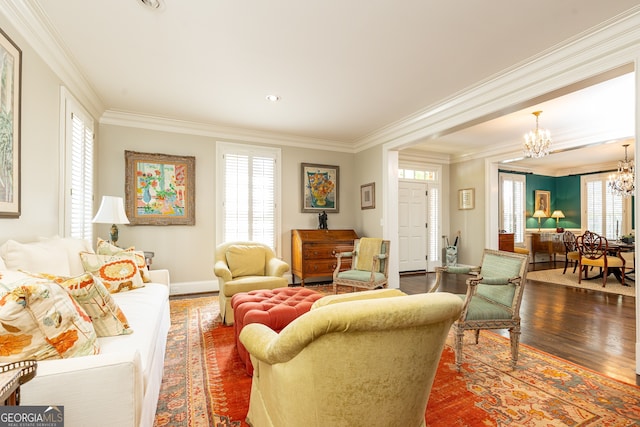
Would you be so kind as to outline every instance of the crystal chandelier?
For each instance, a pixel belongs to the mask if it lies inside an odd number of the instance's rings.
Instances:
[[[617,173],[609,175],[608,182],[608,186],[612,193],[619,196],[628,197],[634,194],[635,185],[634,160],[629,161],[627,155],[627,148],[629,144],[622,145],[625,149],[625,160],[618,162],[618,168]]]
[[[536,128],[524,135],[525,140],[524,149],[524,155],[527,157],[540,158],[548,155],[551,142],[550,132],[545,129],[539,129],[538,124],[539,116],[543,111],[536,111],[536,112],[531,113],[536,116]]]

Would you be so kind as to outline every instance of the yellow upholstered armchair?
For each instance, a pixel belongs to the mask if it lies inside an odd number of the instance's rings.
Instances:
[[[239,338],[251,355],[254,369],[247,422],[254,427],[285,427],[424,426],[426,407],[443,348],[451,325],[461,312],[462,300],[455,295],[446,293],[405,295],[395,288],[327,296],[315,302],[312,309],[295,320],[278,334],[262,324],[248,324],[243,329]]]
[[[336,253],[337,264],[333,274],[333,288],[335,294],[339,285],[344,285],[356,288],[373,289],[387,287],[388,273],[388,258],[390,241],[378,238],[363,238],[354,240],[354,250],[351,252]],[[343,258],[351,258],[352,260],[350,269],[342,271],[343,265]]]
[[[435,292],[439,287],[445,273],[456,274],[471,274],[467,281],[467,291],[465,295],[458,295],[464,302],[462,313],[453,326],[455,337],[456,365],[459,371],[462,363],[462,353],[464,332],[468,330],[475,330],[475,342],[478,344],[480,329],[508,329],[510,334],[511,352],[511,365],[515,369],[518,358],[521,319],[519,313],[525,284],[528,265],[528,255],[509,252],[485,249],[480,267],[461,266],[436,267],[436,282],[429,292]]]
[[[220,312],[223,322],[227,325],[234,325],[233,311],[231,307],[231,297],[237,293],[263,289],[272,289],[288,286],[287,280],[282,277],[290,268],[288,264],[276,257],[272,249],[264,244],[256,242],[224,242],[216,247],[214,273],[218,279]]]

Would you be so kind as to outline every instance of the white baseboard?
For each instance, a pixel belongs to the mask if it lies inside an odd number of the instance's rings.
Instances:
[[[215,292],[219,291],[218,281],[214,279],[209,281],[187,282],[172,282],[170,286],[170,295],[177,295],[192,294],[208,292]]]

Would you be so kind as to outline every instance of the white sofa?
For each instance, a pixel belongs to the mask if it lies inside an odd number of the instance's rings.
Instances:
[[[96,355],[63,359],[39,361],[35,378],[21,387],[21,405],[64,405],[65,427],[103,426],[151,427],[154,421],[162,378],[167,335],[170,327],[169,302],[169,274],[167,270],[150,270],[151,283],[146,283],[144,287],[112,295],[126,316],[133,333],[128,335],[121,335],[98,338],[100,353]],[[89,243],[81,240],[53,238],[25,244],[7,240],[0,248],[0,273],[8,277],[17,270],[73,276],[84,273],[78,254],[80,250],[93,252]]]

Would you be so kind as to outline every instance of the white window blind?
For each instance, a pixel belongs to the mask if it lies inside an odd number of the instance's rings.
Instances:
[[[500,221],[501,219],[500,229],[510,233],[514,233],[514,243],[524,243],[525,223],[525,197],[526,179],[524,175],[516,174],[500,173],[501,209]]]
[[[439,215],[440,209],[440,199],[439,188],[434,185],[428,187],[428,200],[427,204],[428,216],[428,222],[429,226],[427,230],[428,234],[427,242],[428,248],[428,253],[431,261],[439,261],[440,257],[438,248],[440,231]]]
[[[223,242],[241,240],[254,241],[266,244],[276,250],[278,232],[277,195],[277,185],[279,173],[277,167],[278,150],[226,144],[222,156],[222,163],[224,186],[222,220]]]
[[[93,226],[92,222],[94,194],[94,140],[93,121],[87,113],[73,101],[67,93],[63,92],[65,114],[64,119],[65,138],[64,145],[66,170],[64,190],[65,222],[64,236],[93,240]]]
[[[617,196],[611,193],[607,187],[607,176],[604,174],[586,176],[582,178],[583,186],[584,190],[583,195],[583,211],[586,217],[584,221],[587,230],[591,231],[604,236],[608,239],[616,239],[620,236],[629,232],[631,222],[628,205],[631,202],[626,202],[622,196]]]

